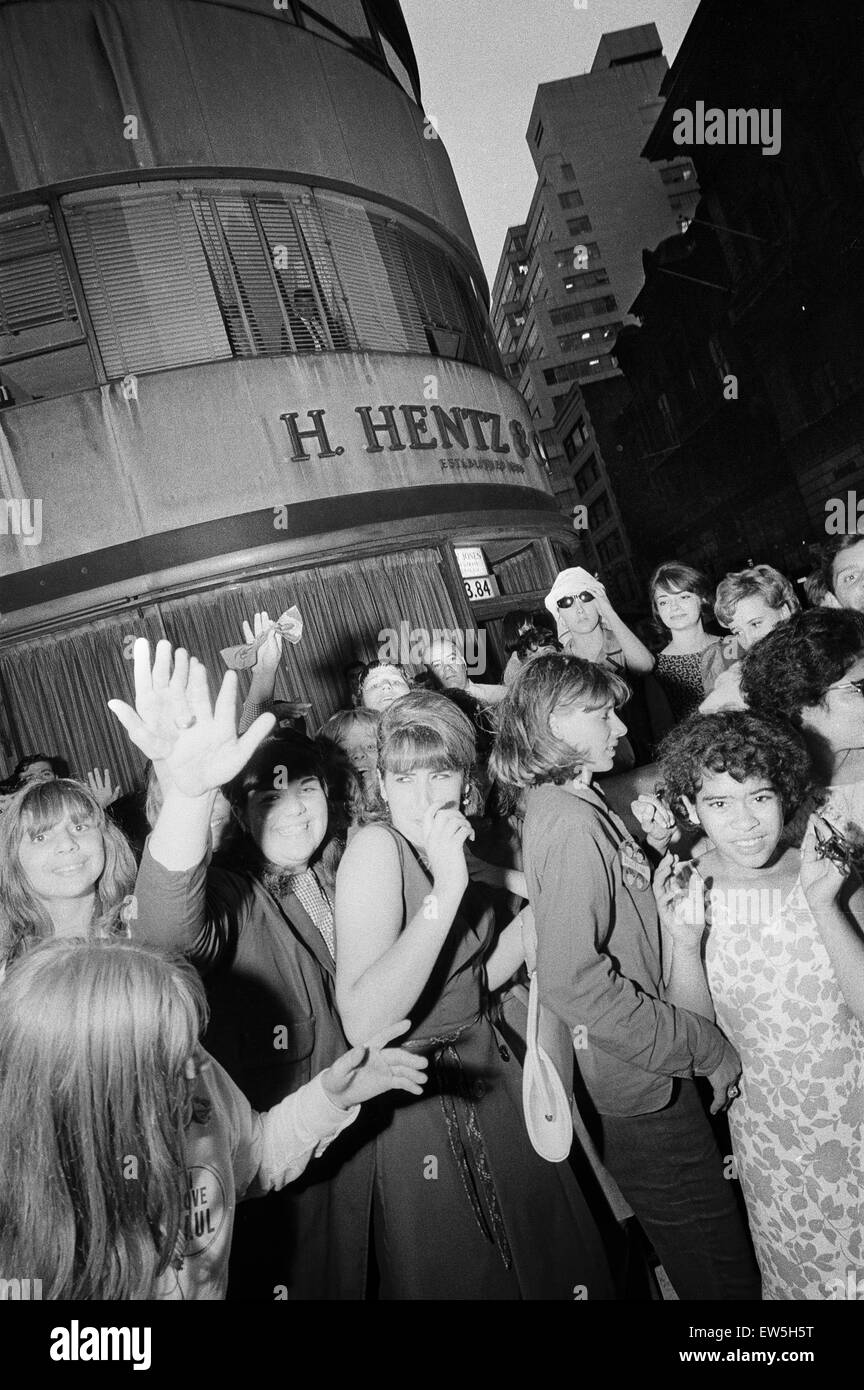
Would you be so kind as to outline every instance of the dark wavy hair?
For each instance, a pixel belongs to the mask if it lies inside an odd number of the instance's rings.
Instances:
[[[31,766],[40,762],[48,763],[55,778],[60,779],[69,779],[69,767],[66,759],[58,755],[51,755],[40,753],[34,753],[21,758],[15,767],[10,779],[17,784],[25,771]]]
[[[755,777],[765,779],[780,795],[786,820],[795,812],[810,788],[811,776],[810,758],[802,739],[786,725],[760,718],[749,712],[732,710],[704,715],[695,714],[672,730],[664,739],[659,750],[659,761],[669,803],[677,815],[686,818],[683,796],[693,800],[701,787],[706,773],[727,773],[740,783]]]
[[[562,785],[577,775],[586,759],[579,751],[556,737],[550,727],[551,715],[557,706],[575,705],[586,711],[597,709],[610,702],[620,707],[629,697],[630,691],[625,682],[599,665],[565,654],[554,653],[532,657],[520,670],[504,701],[498,707],[498,731],[489,766],[492,773],[509,786],[526,787],[550,783]]]
[[[328,829],[310,864],[317,872],[322,885],[328,892],[332,889],[350,818],[348,785],[354,775],[345,755],[328,740],[313,740],[298,731],[287,729],[264,739],[240,773],[222,789],[231,806],[233,816],[232,825],[221,845],[217,857],[219,861],[257,875],[267,867],[260,850],[246,826],[245,813],[252,793],[271,790],[292,781],[314,776],[320,782],[328,801]]]
[[[828,687],[841,680],[850,668],[864,653],[864,616],[852,610],[818,608],[796,614],[760,640],[743,658],[741,689],[748,706],[757,715],[801,727],[801,709],[822,704]]]

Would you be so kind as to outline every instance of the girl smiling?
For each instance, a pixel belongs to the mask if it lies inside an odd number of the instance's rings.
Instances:
[[[691,719],[667,736],[661,753],[669,801],[703,828],[712,846],[701,859],[688,896],[682,901],[672,860],[663,860],[655,885],[662,923],[673,953],[668,996],[677,1004],[717,1021],[741,1055],[744,1075],[729,1115],[733,1147],[767,1299],[821,1299],[861,1261],[864,1187],[860,1169],[864,1099],[864,946],[859,925],[864,918],[864,891],[818,850],[830,831],[826,822],[813,816],[800,851],[783,839],[784,824],[804,796],[809,782],[809,760],[803,744],[788,730],[743,712],[731,711]]]

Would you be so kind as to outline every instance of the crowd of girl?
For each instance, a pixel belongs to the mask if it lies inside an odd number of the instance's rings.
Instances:
[[[308,738],[293,708],[270,708],[281,653],[277,629],[260,613],[248,633],[265,638],[240,717],[236,674],[229,671],[214,699],[202,663],[166,642],[134,646],[134,703],[115,697],[109,707],[150,764],[147,842],[136,856],[105,806],[114,798],[107,775],[90,787],[40,755],[34,775],[21,768],[0,824],[0,1277],[27,1271],[52,1299],[611,1299],[635,1296],[632,1212],[679,1299],[843,1298],[862,1253],[864,1084],[864,896],[855,866],[864,855],[864,616],[837,603],[801,613],[792,586],[768,565],[726,576],[713,610],[734,641],[710,637],[707,581],[687,565],[666,563],[651,578],[651,610],[666,635],[656,656],[618,617],[601,583],[578,567],[558,575],[542,613],[514,620],[501,686],[472,684],[458,651],[432,644],[425,686],[385,660],[357,670],[352,704]],[[577,1135],[568,1161],[552,1164],[533,1149],[522,1110],[521,982],[534,972],[551,1056],[569,1055]],[[634,682],[654,672],[666,731],[651,766],[621,755]],[[515,831],[490,852],[489,814],[500,791]]]

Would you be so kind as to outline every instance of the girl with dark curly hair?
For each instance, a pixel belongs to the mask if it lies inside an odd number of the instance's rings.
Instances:
[[[716,1021],[740,1054],[744,1071],[729,1116],[733,1147],[767,1299],[823,1299],[835,1297],[838,1279],[845,1293],[845,1271],[860,1263],[864,1191],[860,1160],[864,1088],[864,937],[864,889],[819,849],[831,832],[825,820],[813,815],[800,851],[783,838],[784,824],[803,797],[809,782],[809,759],[802,740],[788,728],[742,711],[693,717],[668,735],[661,748],[661,763],[671,804],[705,831],[711,845],[694,870],[667,857],[656,874],[655,891],[671,963],[669,998],[676,1004]]]
[[[821,608],[797,614],[768,634],[746,654],[742,666],[742,692],[750,709],[759,716],[775,719],[800,732],[812,758],[814,790],[788,825],[786,835],[791,843],[801,845],[810,813],[817,808],[851,843],[859,873],[864,867],[864,615],[850,610]]]

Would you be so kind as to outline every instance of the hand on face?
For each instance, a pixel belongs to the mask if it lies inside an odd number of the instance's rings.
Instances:
[[[423,833],[426,855],[435,886],[461,896],[468,884],[468,868],[464,850],[465,841],[474,839],[474,830],[465,816],[451,803],[428,806],[423,819]]]

